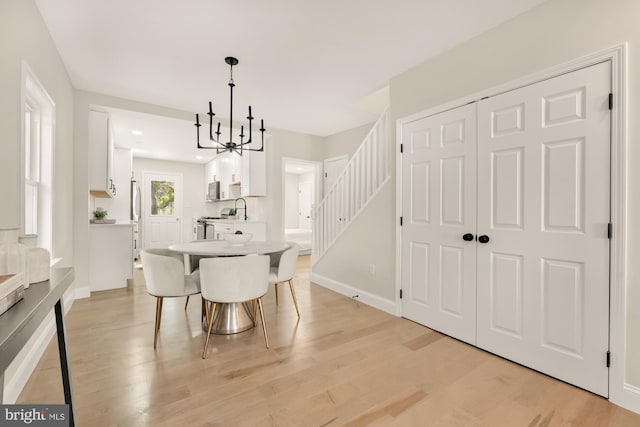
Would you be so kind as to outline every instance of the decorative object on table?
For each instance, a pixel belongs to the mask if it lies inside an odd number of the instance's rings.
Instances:
[[[107,211],[101,208],[96,208],[96,209],[93,213],[94,218],[90,220],[90,223],[97,224],[115,224],[116,220],[114,219],[106,219],[107,213],[108,215]]]
[[[19,235],[19,242],[28,247],[28,268],[29,284],[34,283],[38,283],[44,281],[49,280],[50,276],[50,262],[51,258],[50,253],[47,249],[43,248],[37,247],[37,235],[33,234],[27,235]]]
[[[28,265],[29,259],[27,246],[19,242],[19,227],[0,227],[0,275],[23,273],[24,277],[25,289],[29,286]]]
[[[204,146],[200,144],[200,127],[202,126],[199,121],[199,114],[196,114],[197,144],[197,148],[202,149],[216,149],[216,153],[221,153],[226,151],[235,152],[241,156],[243,155],[243,151],[263,151],[264,147],[264,123],[261,119],[261,126],[259,130],[261,133],[261,143],[260,148],[248,148],[252,141],[252,121],[254,118],[252,114],[251,106],[248,107],[248,114],[247,118],[249,122],[248,136],[244,134],[244,125],[241,126],[240,132],[236,137],[240,139],[234,142],[233,137],[233,89],[235,85],[233,78],[233,67],[239,63],[238,59],[234,57],[226,57],[225,61],[230,67],[230,79],[228,85],[230,89],[229,135],[229,139],[226,143],[221,139],[220,122],[217,125],[217,131],[213,133],[213,111],[212,102],[209,101],[209,134],[209,141],[213,144]],[[244,139],[245,135],[249,138],[245,141]]]
[[[25,287],[24,274],[21,272],[16,274],[0,275],[0,315],[2,314],[18,302],[23,299]]]
[[[233,245],[243,245],[252,239],[253,233],[244,233],[240,232],[240,234],[235,233],[224,233],[224,240]]]

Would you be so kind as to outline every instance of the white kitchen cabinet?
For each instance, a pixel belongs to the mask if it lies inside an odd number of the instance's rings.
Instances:
[[[106,199],[99,202],[100,207],[104,208],[108,213],[107,218],[119,221],[129,221],[131,218],[131,190],[132,168],[132,151],[124,148],[115,148],[113,155],[113,161],[112,178],[114,186],[117,190],[111,199]]]
[[[89,276],[90,288],[91,292],[112,289],[123,288],[127,286],[127,280],[133,277],[133,226],[129,224],[91,224],[89,235]]]
[[[88,151],[89,173],[89,190],[92,195],[99,198],[110,198],[114,196],[117,190],[113,180],[113,157],[114,145],[113,134],[110,128],[109,117],[107,113],[91,110],[89,116],[89,136]]]
[[[263,152],[244,152],[242,159],[241,196],[266,196],[266,158],[264,150]]]
[[[220,181],[220,199],[228,199],[240,196],[244,197],[251,196],[266,196],[266,160],[264,152],[256,152],[244,151],[243,156],[239,156],[236,152],[229,153],[229,152],[222,153],[205,165],[205,194],[207,193],[208,183],[214,181]],[[233,190],[238,187],[240,187],[239,194]]]

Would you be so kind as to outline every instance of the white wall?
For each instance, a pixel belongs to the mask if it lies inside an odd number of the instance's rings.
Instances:
[[[66,70],[37,8],[32,0],[2,0],[0,6],[0,180],[3,184],[2,199],[0,206],[0,226],[20,226],[21,164],[21,86],[22,60],[26,61],[55,104],[54,169],[52,192],[56,195],[53,201],[53,256],[61,258],[61,266],[70,266],[74,263],[72,234],[73,230],[72,204],[73,168],[72,158],[74,145],[74,92]],[[48,343],[53,320],[49,318],[43,322],[40,334],[36,334],[6,371],[4,378],[6,386],[4,402],[14,401]]]
[[[323,144],[323,158],[327,159],[340,156],[345,155],[350,159],[362,142],[375,123],[375,122],[367,124],[332,135],[325,137]]]

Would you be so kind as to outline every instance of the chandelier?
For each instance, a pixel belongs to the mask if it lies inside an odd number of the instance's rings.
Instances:
[[[225,61],[230,67],[230,79],[228,84],[230,91],[229,137],[227,142],[223,142],[221,139],[220,122],[217,123],[217,130],[213,132],[213,118],[215,115],[213,112],[212,102],[209,100],[209,112],[207,113],[209,117],[209,141],[213,144],[204,146],[200,144],[200,127],[199,114],[196,114],[196,121],[195,126],[197,130],[197,148],[202,149],[216,149],[216,153],[221,153],[226,151],[235,152],[242,157],[243,151],[257,151],[262,152],[264,149],[264,132],[265,130],[263,120],[261,120],[261,125],[259,130],[261,134],[261,143],[260,148],[250,148],[249,146],[252,142],[252,122],[254,118],[252,114],[251,106],[248,107],[248,116],[245,118],[248,119],[248,138],[245,142],[244,125],[241,126],[238,138],[234,143],[233,126],[233,89],[235,86],[233,78],[233,66],[238,65],[238,59],[234,57],[226,57]]]

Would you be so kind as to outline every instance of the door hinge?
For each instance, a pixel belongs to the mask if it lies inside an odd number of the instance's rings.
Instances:
[[[404,298],[403,297],[403,292],[401,288],[399,293],[400,295],[400,299]]]
[[[609,110],[612,110],[613,108],[613,93],[610,93],[609,96]]]
[[[607,232],[608,239],[612,239],[613,233],[612,223],[608,223]]]
[[[325,172],[324,176],[326,179],[328,175],[327,172]]]
[[[400,153],[403,153],[403,144],[400,144]]]
[[[401,215],[400,220],[400,226],[403,226],[403,218]]]
[[[610,351],[607,351],[606,358],[606,366],[608,369],[611,365],[611,355]]]

